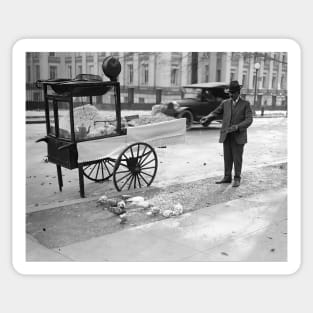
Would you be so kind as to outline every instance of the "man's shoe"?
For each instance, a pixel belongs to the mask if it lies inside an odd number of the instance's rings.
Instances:
[[[232,187],[239,187],[240,185],[240,180],[236,179],[235,179],[232,185]]]
[[[232,178],[224,177],[222,180],[214,182],[217,184],[230,183],[231,183],[232,180],[230,179]]]

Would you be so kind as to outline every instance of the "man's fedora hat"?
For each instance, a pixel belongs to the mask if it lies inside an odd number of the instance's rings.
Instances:
[[[241,87],[242,87],[236,79],[235,81],[231,81],[227,91],[232,93],[240,91]]]

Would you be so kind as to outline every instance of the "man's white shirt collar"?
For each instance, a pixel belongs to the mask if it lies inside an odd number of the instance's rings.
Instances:
[[[235,105],[239,102],[240,98],[240,94],[236,100],[231,99],[233,100],[232,101]]]

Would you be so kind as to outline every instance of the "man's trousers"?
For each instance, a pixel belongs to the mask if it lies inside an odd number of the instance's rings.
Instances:
[[[223,143],[224,161],[224,176],[227,177],[232,177],[232,173],[233,163],[234,165],[235,173],[234,177],[240,179],[241,175],[242,163],[242,159],[244,148],[244,144],[237,144],[234,135],[235,134],[229,133]]]

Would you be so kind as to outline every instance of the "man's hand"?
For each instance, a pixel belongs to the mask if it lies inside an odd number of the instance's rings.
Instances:
[[[233,125],[227,129],[227,133],[229,133],[236,132],[238,129],[238,125]]]
[[[203,126],[207,126],[212,120],[212,118],[207,116],[204,116],[206,117],[202,117],[200,120],[200,122]]]

